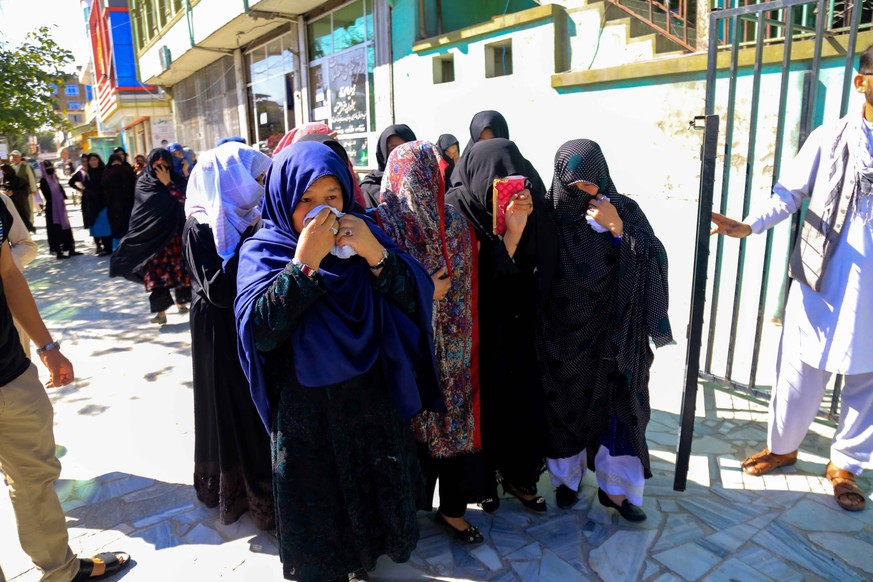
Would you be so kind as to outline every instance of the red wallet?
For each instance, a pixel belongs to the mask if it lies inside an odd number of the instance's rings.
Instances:
[[[493,180],[493,234],[502,236],[506,231],[506,224],[505,219],[506,209],[513,195],[525,190],[526,177],[515,175]]]

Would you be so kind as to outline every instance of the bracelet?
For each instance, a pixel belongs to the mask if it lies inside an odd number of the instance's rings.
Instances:
[[[368,267],[374,271],[381,269],[384,265],[387,260],[388,256],[388,251],[383,246],[382,256],[381,260],[375,264]]]
[[[311,280],[315,280],[315,278],[318,274],[318,270],[313,268],[294,257],[291,262],[291,263],[299,269],[302,274]]]
[[[56,341],[53,341],[41,347],[36,350],[37,354],[42,354],[48,351],[53,350],[60,350],[60,343]]]

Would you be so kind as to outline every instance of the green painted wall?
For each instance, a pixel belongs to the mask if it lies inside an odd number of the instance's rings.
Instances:
[[[488,21],[494,16],[522,11],[537,7],[537,3],[531,0],[441,0],[442,30],[437,29],[437,0],[425,0],[425,35],[419,35],[419,0],[395,0],[391,3],[392,41],[393,54],[395,61],[412,53],[412,45],[415,41],[442,33],[450,32]]]

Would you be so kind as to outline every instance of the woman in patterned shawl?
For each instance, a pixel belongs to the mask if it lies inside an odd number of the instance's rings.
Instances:
[[[381,203],[376,210],[376,215],[384,231],[404,250],[423,264],[435,282],[434,309],[434,342],[443,396],[448,413],[424,412],[412,419],[413,431],[418,442],[422,464],[432,490],[438,477],[440,486],[440,507],[436,515],[437,522],[451,529],[457,538],[466,543],[479,543],[483,541],[481,534],[463,518],[467,503],[482,497],[467,490],[476,480],[467,469],[476,467],[475,453],[481,449],[479,426],[478,355],[477,311],[474,282],[475,259],[474,254],[475,235],[461,214],[453,207],[445,204],[439,154],[433,144],[423,141],[413,141],[398,146],[389,156],[382,184]]]
[[[555,210],[559,238],[559,263],[536,335],[537,355],[541,363],[548,436],[547,461],[559,506],[572,507],[586,464],[597,471],[600,504],[618,509],[623,518],[641,522],[646,516],[641,508],[644,479],[652,476],[645,433],[650,414],[648,384],[653,355],[648,343],[650,336],[657,347],[673,343],[668,315],[667,255],[637,203],[617,192],[599,145],[589,140],[573,140],[563,145],[557,153],[549,199]]]

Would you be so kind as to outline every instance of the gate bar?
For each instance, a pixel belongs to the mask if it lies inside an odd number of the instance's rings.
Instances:
[[[864,7],[857,4],[862,4],[861,0],[852,0],[852,19],[847,48],[846,61],[844,71],[843,92],[842,97],[840,117],[847,115],[851,84],[852,85],[854,57],[856,49],[858,29]]]
[[[687,341],[686,372],[681,413],[681,421],[677,448],[673,490],[685,491],[694,429],[698,380],[707,284],[706,279],[709,257],[711,216],[715,178],[715,169],[718,146],[718,135],[719,115],[710,114],[696,120],[705,120],[703,143],[701,150],[701,174],[697,231],[693,275],[694,287],[692,293]],[[711,43],[718,39],[711,37]]]
[[[752,184],[753,185],[759,110],[762,68],[763,46],[764,37],[761,33],[763,29],[764,11],[759,11],[758,16],[758,26],[756,38],[756,47],[753,77],[752,97],[749,126],[749,140],[746,161],[746,172],[744,186],[742,217],[748,216],[750,209]],[[735,281],[727,359],[725,377],[729,380],[732,376],[736,345],[740,303],[742,294],[745,266],[747,239],[743,238],[739,242],[739,250],[737,262],[737,273]],[[727,159],[725,167],[731,167]]]

